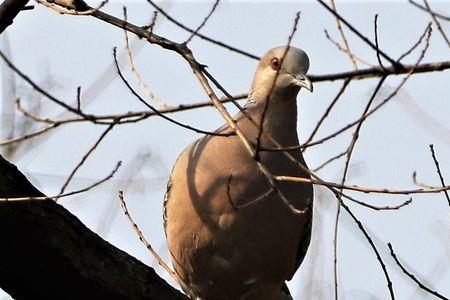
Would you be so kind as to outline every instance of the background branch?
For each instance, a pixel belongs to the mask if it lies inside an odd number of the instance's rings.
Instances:
[[[445,300],[449,300],[450,299],[446,297],[432,289],[428,287],[420,281],[418,280],[416,276],[409,272],[400,262],[397,256],[394,251],[391,243],[388,243],[388,247],[390,251],[391,256],[393,257],[397,265],[401,268],[402,272],[412,279],[420,288],[429,293],[437,297],[437,298]]]

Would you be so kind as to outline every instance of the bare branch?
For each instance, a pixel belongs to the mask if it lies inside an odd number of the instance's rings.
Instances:
[[[0,202],[12,202],[17,201],[40,200],[51,200],[55,201],[61,198],[63,198],[86,192],[96,187],[112,178],[117,171],[121,165],[121,161],[119,161],[116,165],[114,169],[104,178],[86,187],[76,190],[62,194],[59,194],[54,196],[50,196],[28,197],[24,197],[4,198],[0,198]]]
[[[340,216],[340,207],[343,202],[342,197],[343,188],[341,187],[340,192],[337,196],[338,201],[338,205],[335,217],[334,232],[334,253],[334,272],[335,294],[335,299],[338,300],[338,284],[337,261],[338,233],[338,228]],[[351,141],[346,151],[347,157],[345,163],[341,181],[341,185],[344,185],[347,178],[350,163],[354,148],[359,137],[359,134],[364,120],[358,124],[355,130]],[[386,78],[387,77],[382,77],[379,81],[377,87],[371,96],[362,114],[362,117],[367,114],[368,111],[376,96],[376,95]],[[394,299],[393,291],[390,289],[391,294],[391,298]],[[380,59],[380,65],[382,65]],[[378,42],[377,45],[378,48]]]
[[[63,184],[61,188],[59,193],[62,194],[66,191],[65,190],[73,178],[75,174],[78,170],[84,163],[90,155],[91,155],[101,142],[106,136],[113,128],[116,124],[114,123],[110,125],[107,128],[100,136],[87,152],[85,153],[80,161],[74,168]]]
[[[151,43],[156,44],[164,48],[178,53],[188,62],[201,85],[210,98],[216,108],[221,114],[230,128],[235,131],[245,148],[253,158],[254,156],[254,148],[252,144],[236,126],[234,120],[219,100],[204,76],[204,67],[196,61],[191,52],[185,45],[176,43],[147,31],[142,30],[142,28],[111,16],[100,11],[96,11],[93,16],[121,28],[124,28],[136,34],[140,37],[147,39]],[[269,186],[275,189],[279,195],[281,199],[293,212],[302,213],[302,212],[295,209],[276,187],[276,179],[264,165],[257,161],[258,166],[267,179]],[[287,152],[283,152],[290,160],[297,164],[297,166],[309,173],[317,182],[326,183],[295,159],[292,155]],[[328,186],[334,193],[339,193],[333,186]],[[343,196],[353,201],[356,200],[344,194]],[[278,143],[272,139],[270,140],[279,147]],[[415,67],[419,64],[424,53],[422,55]],[[363,205],[370,207],[367,203]],[[355,201],[358,203],[364,203],[362,202]],[[402,86],[400,85],[398,89]]]
[[[371,41],[346,20],[339,14],[334,10],[327,5],[323,0],[316,0],[325,8],[330,12],[344,24],[354,33],[362,40],[373,49],[377,52],[377,48]],[[380,50],[378,50],[379,51],[381,56],[382,56],[391,63],[393,68],[396,69],[402,69],[403,67],[402,65],[393,59],[384,52]]]
[[[429,145],[433,160],[435,164],[437,172],[439,176],[442,186],[445,186],[445,182],[444,178],[440,169],[440,166],[437,157],[436,157],[433,144],[431,144]],[[450,207],[450,198],[448,192],[445,190],[444,192],[449,205]]]
[[[68,7],[64,6],[64,1],[53,1],[54,3],[44,0],[35,0],[36,2],[61,14],[76,15],[91,15],[102,8],[107,4],[109,0],[105,0],[100,3],[96,8],[89,8],[88,10],[88,6],[82,1],[73,1],[80,7]]]
[[[417,178],[417,173],[415,170],[412,175],[412,177],[413,183],[417,186],[427,188],[433,187],[430,185],[426,184],[422,182],[419,182]]]
[[[78,86],[77,89],[77,98],[76,96],[77,104],[77,110],[80,111],[81,111],[81,86]]]
[[[397,71],[393,66],[385,67],[385,71],[381,67],[377,67],[362,69],[355,71],[350,71],[338,73],[321,75],[311,75],[309,76],[312,82],[317,82],[330,81],[350,79],[357,80],[365,79],[369,78],[386,76],[395,75],[406,74],[410,73],[414,69],[414,74],[423,73],[441,71],[446,70],[450,68],[450,61],[443,61],[441,62],[425,63],[417,65],[403,65],[403,69]]]
[[[325,137],[310,143],[301,145],[300,147],[304,148],[320,144],[338,135],[363,121],[378,110],[393,98],[414,72],[415,74],[416,70],[413,66],[409,72],[403,79],[396,89],[382,101],[372,109],[366,114],[360,118],[352,122],[333,133]],[[429,40],[431,33],[431,27],[429,27],[428,33],[425,46],[420,55],[415,65],[418,66],[422,60],[429,46]],[[381,85],[379,84],[373,93],[377,93]]]
[[[376,14],[374,20],[374,34],[375,38],[376,54],[379,65],[384,71],[385,69],[385,68],[382,62],[380,55],[380,50],[378,40],[378,14]],[[397,61],[399,61],[398,59]]]
[[[400,61],[411,53],[420,45],[424,38],[427,34],[428,31],[431,26],[431,22],[430,24],[429,22],[424,31],[416,42],[406,51],[398,58],[398,61]]]
[[[191,41],[194,36],[198,35],[198,32],[204,27],[206,23],[215,11],[220,1],[221,0],[216,0],[207,16],[204,19],[198,27],[193,31],[189,37],[184,43],[187,44]]]
[[[175,273],[164,261],[157,253],[153,248],[148,242],[142,232],[134,221],[128,210],[126,203],[124,199],[123,191],[119,191],[119,199],[121,204],[122,210],[123,210],[125,215],[129,221],[137,235],[138,235],[139,239],[151,253],[158,263],[170,276],[176,280]]]
[[[324,33],[326,38],[340,51],[348,55],[349,56],[348,50],[346,49],[342,46],[337,41],[333,39],[327,30],[325,28]],[[358,61],[364,64],[369,67],[374,67],[374,65],[362,58],[353,53],[350,53],[351,57],[356,61]],[[356,70],[358,69],[353,69]]]
[[[99,125],[109,125],[115,122],[118,125],[138,122],[158,114],[153,111],[145,111],[129,112],[121,114],[105,115],[92,115],[88,118],[80,117],[57,120],[58,119],[42,118],[26,110],[21,106],[20,101],[17,101],[17,107],[19,111],[32,120],[42,123],[54,125],[52,128],[46,129],[48,130],[60,125],[72,123],[89,122],[93,122]],[[169,114],[188,110],[214,106],[210,101],[204,101],[202,102],[195,102],[188,104],[183,104],[157,111],[162,114]],[[232,100],[239,100],[247,98],[247,93],[234,95]],[[231,101],[228,97],[222,97],[219,99],[223,104]],[[14,141],[10,142],[14,144]]]
[[[0,56],[9,67],[17,74],[29,84],[36,90],[43,95],[53,102],[63,107],[67,110],[75,114],[86,117],[89,117],[89,115],[85,115],[80,111],[75,108],[74,108],[60,100],[50,94],[44,89],[42,88],[21,71],[4,55],[2,51],[0,51]]]
[[[409,3],[418,8],[427,12],[428,12],[427,8],[416,2],[412,0],[408,0]],[[441,19],[446,21],[450,21],[450,16],[448,16],[434,12],[433,12],[435,16]]]
[[[372,239],[363,225],[360,221],[344,202],[341,202],[341,206],[346,210],[357,225],[365,237],[374,252],[379,263],[382,269],[387,282],[387,284],[391,299],[394,300],[395,296],[391,280],[386,267],[379,252]]]
[[[170,122],[175,124],[179,126],[193,131],[199,133],[216,136],[227,136],[236,135],[233,132],[229,133],[219,133],[207,131],[193,127],[189,125],[184,124],[169,117],[163,114],[157,109],[144,100],[131,86],[125,78],[122,73],[118,64],[116,53],[116,48],[114,48],[113,51],[114,60],[116,65],[117,71],[120,77],[124,83],[133,95],[142,103],[150,109],[157,115]]]
[[[161,100],[152,92],[148,86],[143,80],[140,74],[135,66],[129,43],[128,32],[127,30],[123,30],[124,34],[125,44],[125,51],[128,62],[132,72],[135,76],[140,88],[144,91],[148,98],[155,102],[159,107],[168,108],[171,107],[165,103]],[[127,21],[128,17],[126,7],[123,7],[124,16],[124,20]],[[149,28],[152,29],[156,18],[156,13]]]
[[[154,8],[167,18],[170,21],[179,27],[193,34],[195,33],[195,35],[211,43],[232,51],[245,56],[252,59],[257,60],[261,58],[257,56],[241,49],[231,46],[220,41],[216,40],[197,32],[181,23],[172,17],[167,13],[153,1],[151,0],[147,0],[147,2],[151,4]]]
[[[258,134],[256,139],[255,156],[255,160],[260,160],[259,154],[261,146],[261,138],[263,134],[263,127],[266,115],[269,108],[271,97],[277,80],[281,69],[281,67],[277,71],[273,80],[268,94],[265,99],[264,108],[261,115],[261,119],[258,127]],[[289,50],[292,39],[294,35],[297,30],[298,24],[300,17],[300,12],[297,12],[294,21],[293,27],[290,35],[289,35],[286,48],[280,60],[280,67],[283,66],[283,62],[286,55]]]
[[[344,46],[343,50],[348,56],[353,66],[354,70],[357,70],[358,68],[354,54],[351,52],[349,44],[344,32],[342,28],[340,19],[337,17],[335,17],[336,24],[342,40],[344,44]],[[337,10],[335,0],[331,0],[332,7],[335,12],[337,12]]]
[[[237,135],[248,153],[253,157],[267,180],[268,192],[248,204],[261,200],[271,193],[277,193],[285,204],[294,213],[304,213],[305,211],[297,210],[284,196],[277,187],[279,182],[286,181],[303,183],[308,182],[326,187],[334,193],[338,199],[339,204],[347,211],[363,233],[375,253],[384,273],[392,299],[394,299],[394,293],[391,282],[384,263],[370,236],[363,225],[345,204],[342,200],[342,196],[361,205],[377,210],[398,209],[412,202],[412,198],[399,205],[379,207],[368,204],[344,194],[342,190],[349,190],[366,193],[400,194],[429,193],[445,192],[450,206],[450,200],[447,193],[450,187],[445,185],[439,169],[439,165],[432,149],[433,155],[443,187],[427,187],[411,190],[404,190],[372,188],[345,184],[352,153],[358,138],[361,127],[367,118],[394,97],[413,73],[432,72],[450,68],[450,61],[439,62],[432,64],[420,64],[428,47],[430,34],[429,27],[427,31],[426,45],[415,65],[401,65],[400,60],[416,48],[417,43],[396,61],[391,58],[379,49],[377,31],[377,17],[375,21],[375,45],[347,22],[337,13],[334,0],[332,0],[334,15],[344,42],[344,46],[356,70],[357,65],[340,24],[343,23],[376,51],[378,61],[380,66],[362,70],[317,76],[311,76],[313,81],[329,81],[341,79],[346,79],[338,94],[327,109],[308,139],[303,145],[283,148],[263,149],[260,145],[260,139],[263,134],[262,125],[265,112],[269,105],[270,93],[267,100],[261,123],[256,146],[256,151],[253,144],[236,125],[235,121],[223,105],[223,100],[235,103],[238,108],[243,109],[224,88],[206,71],[205,66],[198,62],[186,44],[195,36],[207,39],[197,32],[202,28],[214,11],[219,1],[217,0],[211,11],[196,30],[190,29],[172,19],[175,24],[192,33],[186,42],[179,44],[160,36],[153,34],[152,30],[147,27],[139,27],[128,22],[106,14],[97,9],[89,9],[91,15],[125,30],[127,46],[132,67],[135,70],[129,49],[127,32],[132,32],[151,43],[156,44],[168,50],[176,52],[186,60],[214,106],[222,116],[232,131],[231,135]],[[356,125],[352,140],[346,151],[335,156],[317,168],[315,171],[344,155],[348,155],[341,184],[324,181],[312,172],[307,170],[314,179],[272,174],[268,168],[258,160],[258,151],[282,151],[290,159],[298,163],[300,168],[305,168],[287,151],[300,149],[319,144],[340,134]],[[175,124],[199,133],[217,135],[225,135],[201,130],[181,123],[167,117],[166,113],[207,106],[205,102],[184,106],[159,110],[147,103],[131,86],[121,72],[114,48],[114,59],[119,76],[135,97],[152,111],[125,113],[127,114],[97,116],[84,114],[81,110],[80,89],[77,94],[77,106],[73,107],[50,95],[44,94],[52,101],[77,115],[77,118],[61,120],[44,119],[29,113],[27,116],[50,125],[48,130],[62,124],[87,121],[109,126],[93,147],[86,154],[70,175],[62,189],[62,193],[74,174],[102,139],[115,125],[140,121],[153,115],[157,115]],[[311,142],[313,138],[328,115],[343,93],[351,80],[363,79],[372,77],[380,77],[380,81],[360,118],[327,137]],[[393,92],[378,105],[371,109],[372,102],[384,81],[389,75],[407,74]],[[121,192],[119,196],[125,212],[141,240],[153,254],[153,249],[147,242],[129,214]],[[228,98],[218,99],[209,82],[213,82]],[[226,45],[220,42],[214,41],[218,45],[253,58],[257,57]],[[381,57],[391,62],[391,66],[384,68]],[[229,190],[231,175],[228,181],[227,191],[231,205],[233,204]],[[298,15],[292,33],[289,38],[289,44],[296,29],[298,20]],[[269,136],[269,140],[276,146],[281,146]],[[173,271],[165,264],[168,272],[173,276]],[[56,196],[52,200],[68,195],[69,193]],[[322,0],[317,0],[323,5],[330,9]],[[22,73],[17,73],[23,78],[28,78]],[[339,211],[336,220],[336,229],[339,218]],[[30,78],[28,82],[36,89]],[[170,18],[165,12],[159,9],[160,12]],[[3,59],[8,60],[0,53]]]
[[[26,134],[22,136],[10,139],[3,141],[0,142],[0,147],[13,144],[16,143],[42,135],[47,132],[59,126],[61,124],[55,123],[49,126],[38,130],[32,133]]]
[[[425,285],[420,281],[401,264],[394,251],[391,243],[387,243],[388,247],[390,251],[391,256],[393,257],[397,265],[401,268],[402,272],[412,279],[420,288],[429,293],[437,297],[438,298],[445,300],[449,300],[450,299],[446,297],[433,290]]]
[[[320,170],[332,162],[342,157],[347,154],[348,150],[347,148],[346,150],[342,152],[337,154],[326,161],[317,167],[313,169],[313,172],[317,173]]]
[[[434,12],[431,9],[427,1],[428,0],[423,0],[424,4],[425,4],[426,8],[437,27],[442,37],[449,48],[450,48],[450,41],[447,36],[442,27]]]
[[[313,183],[313,184],[341,189],[350,190],[365,193],[389,194],[394,195],[426,194],[431,193],[440,193],[445,191],[450,190],[450,185],[448,185],[441,187],[419,188],[415,189],[400,189],[380,188],[376,188],[366,187],[355,185],[344,185],[332,182],[326,181],[321,181],[314,179],[310,179],[299,177],[283,175],[278,175],[274,177],[274,181],[283,181],[303,183]]]
[[[315,127],[310,135],[303,144],[307,144],[311,142],[315,135],[318,131],[322,124],[329,114],[334,106],[340,98],[346,89],[351,80],[352,79],[346,79],[337,94],[333,100],[329,105],[325,111],[321,118],[317,123]]]

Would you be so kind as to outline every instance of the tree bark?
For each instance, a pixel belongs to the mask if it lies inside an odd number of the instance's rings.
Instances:
[[[19,12],[25,7],[29,0],[4,0],[2,4],[0,6],[0,34],[10,25],[12,24],[14,19]]]
[[[188,299],[168,284],[156,274],[154,270],[136,259],[105,241],[85,226],[72,214],[60,205],[51,200],[28,200],[24,201],[0,201],[0,287],[16,299],[104,299]],[[0,198],[27,197],[44,196],[41,192],[33,186],[17,168],[0,156]]]

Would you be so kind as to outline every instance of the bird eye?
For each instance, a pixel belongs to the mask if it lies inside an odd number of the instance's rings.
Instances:
[[[281,65],[281,63],[279,59],[275,57],[271,60],[271,64],[270,65],[272,69],[276,71],[280,69]]]

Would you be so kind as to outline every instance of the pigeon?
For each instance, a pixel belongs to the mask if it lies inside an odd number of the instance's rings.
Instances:
[[[258,162],[265,166],[273,175],[284,175],[311,178],[300,149],[297,132],[297,96],[301,88],[313,91],[312,83],[306,74],[309,68],[309,58],[303,50],[292,46],[282,46],[271,49],[261,59],[257,68],[247,102],[242,111],[234,116],[235,124],[255,147],[258,157],[252,156],[237,135],[207,135],[188,145],[175,162],[167,187],[164,204],[164,227],[171,259],[177,279],[182,289],[193,300],[282,300],[293,299],[285,282],[291,279],[305,257],[311,238],[313,203],[313,188],[311,183],[285,182],[276,182],[276,188],[272,187],[259,167]],[[234,131],[226,124],[217,129],[215,133],[229,133]],[[292,147],[284,151],[273,151],[280,147]],[[282,196],[289,201],[290,206],[281,200]]]

